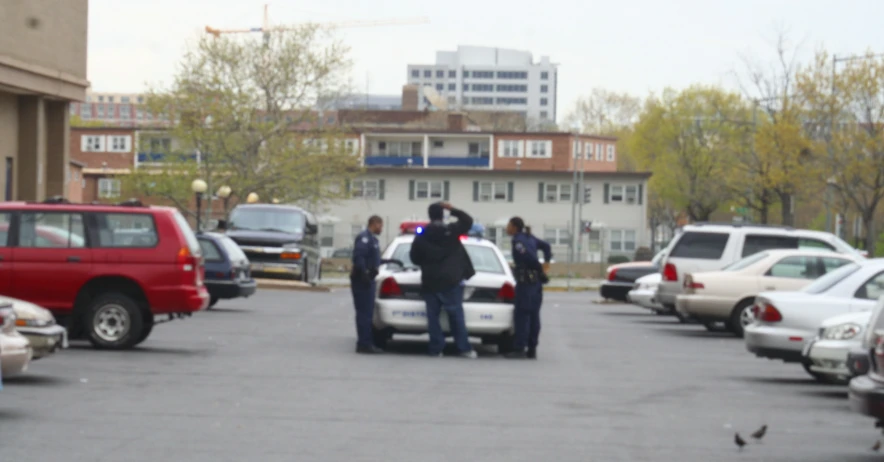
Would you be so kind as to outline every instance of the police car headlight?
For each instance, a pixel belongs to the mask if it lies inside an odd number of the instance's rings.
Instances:
[[[826,328],[820,337],[827,340],[846,340],[854,338],[862,332],[862,326],[855,323],[846,323]]]

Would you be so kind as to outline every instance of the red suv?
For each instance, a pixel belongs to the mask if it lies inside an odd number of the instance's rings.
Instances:
[[[52,311],[59,323],[66,326],[72,338],[87,338],[96,348],[117,349],[130,348],[144,341],[161,315],[167,315],[169,320],[190,315],[207,307],[210,298],[203,283],[204,269],[200,244],[185,218],[174,208],[143,205],[135,200],[114,205],[98,204],[74,204],[58,197],[42,202],[0,202],[0,294],[34,303]]]

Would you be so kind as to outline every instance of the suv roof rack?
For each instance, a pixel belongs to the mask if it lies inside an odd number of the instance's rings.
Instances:
[[[146,207],[141,201],[135,198],[130,198],[130,199],[114,204],[114,205],[118,206],[141,207]]]
[[[791,226],[780,225],[764,224],[743,223],[721,222],[697,222],[693,223],[689,223],[685,226],[702,226],[706,225],[713,226],[727,226],[736,228],[747,227],[770,228],[790,230],[794,230],[795,228]]]
[[[57,195],[46,199],[41,203],[48,204],[69,204],[71,203],[67,198],[66,200],[63,196]]]
[[[74,203],[62,196],[57,195],[39,202],[33,201],[26,202],[32,204],[57,204],[80,205],[109,206],[141,207],[149,207],[136,198],[130,198],[130,199],[112,204],[105,203],[95,200],[88,203]]]

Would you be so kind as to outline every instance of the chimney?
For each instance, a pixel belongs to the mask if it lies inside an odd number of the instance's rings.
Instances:
[[[466,127],[466,118],[463,113],[450,113],[447,115],[448,123],[448,131],[464,131]]]
[[[403,86],[402,91],[402,111],[417,111],[419,106],[419,95],[418,86],[409,84]]]

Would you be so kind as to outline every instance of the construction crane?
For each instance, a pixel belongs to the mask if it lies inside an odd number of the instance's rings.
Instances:
[[[406,18],[382,20],[354,21],[319,23],[319,25],[334,28],[369,27],[385,25],[402,25],[425,24],[430,22],[428,18],[424,17],[418,17],[414,18]],[[269,42],[269,34],[273,31],[290,30],[295,27],[289,26],[271,26],[269,20],[268,5],[264,4],[264,11],[263,26],[241,29],[219,29],[206,26],[205,31],[217,38],[222,34],[249,33],[259,32],[263,33],[265,45]]]

